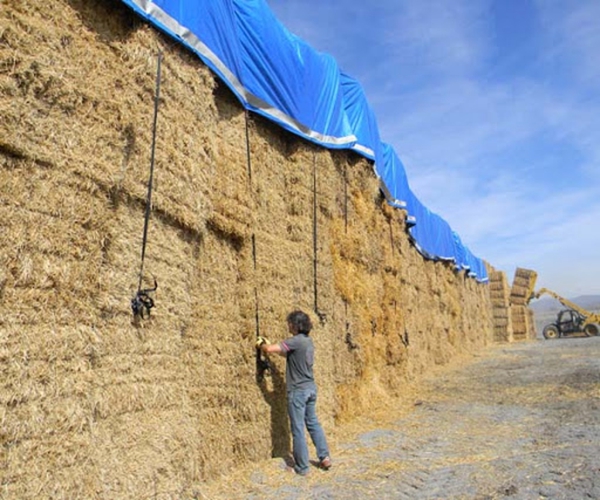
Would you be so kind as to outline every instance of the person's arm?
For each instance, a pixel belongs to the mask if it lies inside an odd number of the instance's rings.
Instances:
[[[279,343],[269,344],[264,343],[260,346],[261,351],[267,354],[278,354],[282,356],[286,355],[285,351],[282,349]]]

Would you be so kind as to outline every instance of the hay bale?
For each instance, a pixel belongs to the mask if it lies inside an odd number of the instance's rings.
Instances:
[[[521,341],[532,340],[536,338],[535,323],[533,320],[533,313],[527,306],[517,305],[511,305],[511,314],[514,336],[515,340]]]
[[[513,341],[513,325],[510,310],[510,289],[504,272],[494,270],[489,273],[490,287],[490,296],[492,308],[492,321],[494,333],[494,341],[500,343]]]
[[[534,291],[535,285],[537,278],[537,274],[535,271],[522,268],[517,268],[514,275],[510,298],[511,304],[522,306],[528,304],[529,301]]]

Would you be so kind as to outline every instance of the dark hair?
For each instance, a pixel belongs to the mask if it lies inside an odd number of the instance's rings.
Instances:
[[[287,315],[287,321],[293,325],[294,329],[299,333],[308,335],[312,329],[312,322],[307,314],[300,310],[296,310]]]

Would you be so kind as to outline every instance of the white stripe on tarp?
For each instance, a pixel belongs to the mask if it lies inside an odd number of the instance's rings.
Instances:
[[[356,143],[357,139],[354,134],[343,137],[336,137],[322,134],[309,128],[280,110],[274,107],[248,91],[229,69],[196,35],[173,18],[150,0],[129,0],[149,17],[158,21],[173,34],[184,41],[187,45],[204,58],[210,61],[244,104],[248,104],[266,116],[270,117],[306,137],[325,144],[352,147],[351,143]]]

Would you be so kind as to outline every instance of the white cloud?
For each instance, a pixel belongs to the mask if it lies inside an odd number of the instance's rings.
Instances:
[[[600,266],[597,259],[600,235],[595,226],[600,218],[600,191],[596,187],[600,179],[600,95],[597,82],[600,76],[600,3],[595,0],[572,2],[537,0],[532,49],[511,74],[503,68],[502,78],[494,79],[492,27],[490,2],[442,1],[322,2],[287,0],[280,5],[296,17],[289,18],[307,40],[336,57],[342,68],[362,83],[376,115],[383,140],[393,146],[406,167],[410,186],[421,201],[448,222],[474,254],[509,273],[517,266],[538,270],[540,283],[562,294],[600,293]]]

